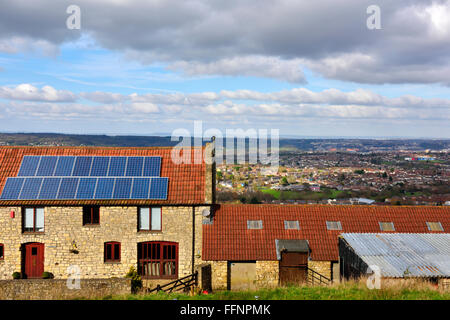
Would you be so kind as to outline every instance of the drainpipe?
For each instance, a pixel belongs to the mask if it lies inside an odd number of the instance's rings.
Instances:
[[[195,206],[192,206],[192,268],[191,272],[193,275],[194,271],[195,253]]]

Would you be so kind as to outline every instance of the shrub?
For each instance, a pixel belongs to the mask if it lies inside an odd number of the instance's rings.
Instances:
[[[19,272],[14,272],[12,275],[13,279],[21,279],[21,273]]]
[[[131,287],[132,293],[136,293],[141,287],[142,289],[142,281],[141,277],[138,273],[134,266],[131,266],[128,272],[125,276],[127,278],[131,279]]]
[[[44,271],[42,275],[42,278],[45,279],[53,279],[54,277],[54,275],[52,273]]]

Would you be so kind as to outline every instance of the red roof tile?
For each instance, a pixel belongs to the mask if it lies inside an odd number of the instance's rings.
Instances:
[[[17,176],[22,159],[24,155],[42,155],[65,156],[69,155],[78,156],[158,156],[162,157],[161,166],[161,177],[169,177],[168,196],[167,200],[55,200],[0,200],[0,206],[25,205],[70,205],[91,204],[116,205],[170,204],[200,204],[205,203],[205,163],[199,164],[174,164],[171,160],[171,153],[172,147],[155,147],[137,148],[115,147],[0,147],[0,189],[2,191],[7,177],[12,177]],[[196,149],[192,148],[192,160]]]
[[[311,256],[313,260],[319,260],[338,261],[338,235],[343,232],[364,233],[382,233],[378,222],[394,222],[395,232],[404,233],[429,233],[426,223],[440,221],[445,232],[450,232],[450,208],[446,207],[402,206],[344,206],[322,205],[219,205],[215,211],[213,224],[203,224],[203,260],[237,260],[276,260],[275,239],[307,239],[311,249]],[[247,220],[263,220],[263,230],[247,230]],[[299,220],[300,230],[284,230],[284,220]],[[338,231],[327,230],[326,221],[341,221],[342,230]]]

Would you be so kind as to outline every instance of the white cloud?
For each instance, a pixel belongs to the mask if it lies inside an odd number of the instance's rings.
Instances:
[[[40,89],[30,84],[24,83],[12,88],[4,86],[0,88],[0,98],[7,99],[16,100],[39,101],[67,102],[74,101],[76,100],[76,95],[70,91],[64,90],[57,90],[50,86],[44,86]]]

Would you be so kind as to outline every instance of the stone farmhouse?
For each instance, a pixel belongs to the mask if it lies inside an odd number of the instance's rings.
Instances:
[[[193,273],[196,265],[201,264],[202,236],[202,212],[209,209],[213,201],[213,167],[204,161],[197,164],[175,164],[171,159],[171,148],[117,148],[95,147],[0,147],[0,154],[0,263],[0,279],[12,279],[13,272],[21,272],[24,278],[40,278],[44,271],[52,273],[56,279],[68,278],[68,267],[78,266],[81,279],[123,277],[133,265],[144,278],[157,281],[170,281]],[[187,151],[192,153],[192,159],[207,148],[194,148]]]
[[[178,163],[172,161],[173,148],[41,147],[0,147],[0,280],[12,279],[13,272],[20,272],[25,279],[41,278],[44,271],[52,273],[57,280],[69,278],[71,268],[77,267],[81,279],[98,279],[123,277],[133,265],[145,281],[146,286],[151,287],[190,275],[199,270],[201,286],[210,289],[233,289],[281,285],[292,282],[313,280],[327,282],[340,279],[338,238],[341,233],[450,233],[450,207],[410,207],[303,205],[236,205],[215,203],[215,168],[211,144],[204,147],[185,150],[192,158],[204,154],[202,162]]]

